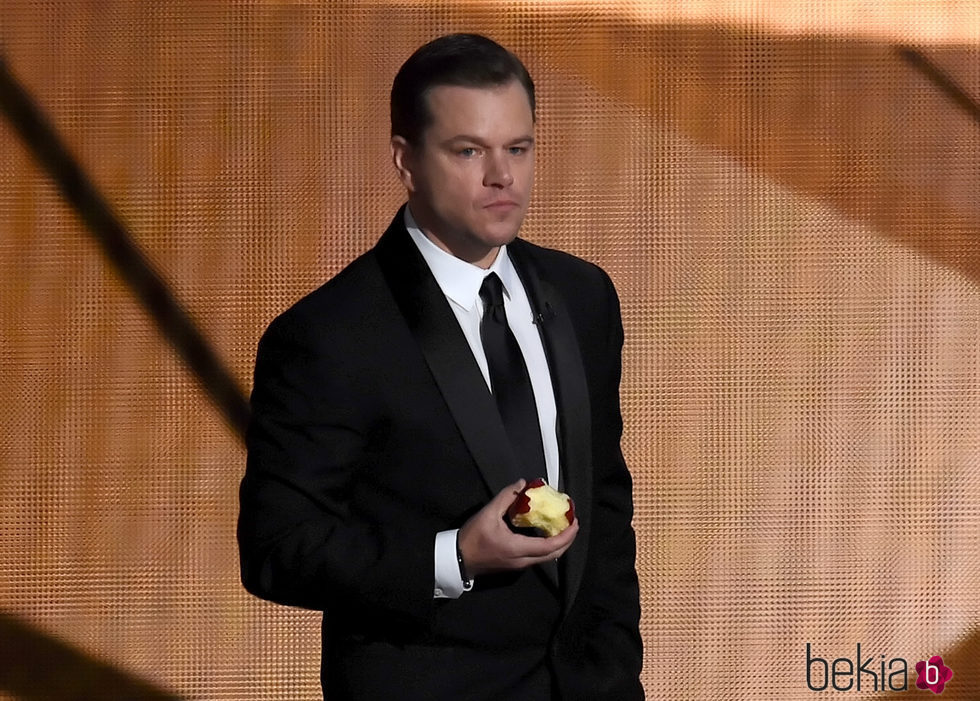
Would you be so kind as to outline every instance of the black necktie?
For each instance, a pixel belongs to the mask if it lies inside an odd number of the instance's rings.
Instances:
[[[479,294],[485,305],[480,327],[481,337],[488,364],[493,394],[501,417],[519,464],[514,467],[515,478],[522,477],[527,480],[546,476],[546,466],[538,416],[529,374],[519,346],[508,325],[504,305],[502,282],[494,272],[485,277]]]

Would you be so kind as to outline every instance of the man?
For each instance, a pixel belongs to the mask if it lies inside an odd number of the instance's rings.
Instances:
[[[244,586],[251,592],[272,601],[324,611],[322,682],[327,699],[567,701],[626,701],[644,698],[639,678],[642,657],[630,477],[620,451],[619,387],[622,337],[618,300],[608,276],[590,263],[516,239],[529,202],[534,166],[534,86],[522,63],[502,46],[477,35],[451,35],[429,42],[409,58],[395,78],[391,96],[393,164],[409,198],[375,247],[271,323],[258,347],[238,533]],[[543,539],[514,532],[505,523],[505,512],[526,480],[540,476],[572,495],[579,518],[564,533]]]

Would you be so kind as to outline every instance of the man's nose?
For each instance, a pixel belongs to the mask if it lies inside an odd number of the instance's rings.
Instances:
[[[513,182],[513,176],[511,172],[510,165],[505,155],[499,154],[489,154],[486,160],[486,168],[484,178],[484,185],[488,187],[509,187]]]

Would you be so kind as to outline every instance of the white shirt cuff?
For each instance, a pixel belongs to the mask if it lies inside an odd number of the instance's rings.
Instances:
[[[444,531],[436,533],[434,548],[434,598],[445,598],[456,599],[469,589],[461,578],[457,556],[456,548],[458,529]]]

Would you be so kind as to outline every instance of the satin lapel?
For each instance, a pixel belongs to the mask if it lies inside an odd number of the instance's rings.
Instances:
[[[592,500],[592,479],[591,412],[585,372],[576,335],[562,295],[547,279],[547,274],[536,261],[532,247],[516,239],[507,249],[528,294],[549,364],[558,412],[559,447],[562,490],[572,497],[580,524],[580,531],[574,544],[562,559],[564,583],[564,606],[569,607],[574,599],[581,581],[587,554]]]
[[[510,483],[511,466],[515,464],[514,456],[491,394],[449,304],[403,224],[403,210],[399,210],[391,225],[374,249],[379,265],[397,303],[420,346],[429,368],[469,449],[479,468],[491,495],[495,495]]]

